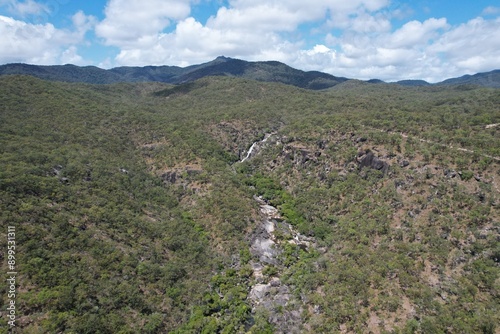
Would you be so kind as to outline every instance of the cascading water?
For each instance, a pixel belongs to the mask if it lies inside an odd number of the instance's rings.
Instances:
[[[246,155],[240,162],[243,162],[250,158],[254,150],[261,144],[266,142],[272,135],[273,134],[266,134],[263,139],[264,140],[258,141],[253,143],[249,149]]]
[[[269,310],[269,320],[275,327],[275,332],[280,334],[301,333],[302,315],[304,308],[304,302],[294,296],[289,286],[281,281],[281,274],[287,268],[283,265],[281,256],[285,243],[293,244],[304,249],[315,248],[316,244],[314,238],[303,236],[281,217],[277,208],[270,205],[261,197],[253,197],[259,203],[262,221],[257,225],[253,233],[250,249],[253,258],[250,263],[255,281],[251,284],[248,297],[255,313],[257,307]],[[261,141],[254,142],[239,163],[241,163],[256,155],[263,145],[274,133],[265,135]],[[274,266],[278,271],[271,277],[266,277],[263,272],[267,266]],[[278,229],[281,235],[288,235],[289,240],[278,240],[275,234]]]

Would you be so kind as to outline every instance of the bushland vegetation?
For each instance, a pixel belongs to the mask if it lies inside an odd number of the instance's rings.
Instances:
[[[183,86],[151,83],[96,85],[50,82],[26,76],[0,77],[0,225],[16,226],[19,281],[19,329],[24,333],[274,333],[265,309],[252,310],[247,294],[254,279],[250,266],[249,236],[261,219],[254,195],[261,196],[301,233],[316,238],[317,248],[308,252],[289,246],[284,253],[286,267],[280,277],[304,304],[302,332],[315,333],[358,332],[389,333],[496,333],[499,321],[499,263],[499,127],[486,125],[500,123],[500,90],[468,86],[432,87],[405,87],[349,81],[325,91],[310,91],[280,84],[211,76]],[[369,150],[389,165],[387,173],[357,166],[356,156]],[[239,164],[242,153],[267,133],[274,134],[256,156]],[[276,268],[268,267],[264,275],[276,276]],[[1,331],[6,332],[6,318],[1,318]],[[6,250],[5,237],[0,238],[0,248]],[[6,281],[2,281],[0,291],[6,292]]]

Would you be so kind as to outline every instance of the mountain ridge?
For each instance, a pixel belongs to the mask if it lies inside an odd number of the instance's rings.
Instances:
[[[220,56],[209,62],[185,67],[164,65],[158,66],[125,66],[112,68],[107,70],[94,66],[79,66],[70,64],[62,65],[35,65],[20,63],[15,63],[0,65],[0,75],[6,75],[17,74],[34,76],[45,80],[69,82],[78,82],[94,84],[108,84],[122,82],[160,82],[174,84],[188,83],[207,76],[231,76],[267,82],[278,82],[306,89],[317,90],[330,88],[353,78],[340,77],[318,71],[305,71],[297,69],[277,61],[257,61],[253,62],[224,56]],[[422,80],[403,80],[388,83],[406,86],[436,86],[469,84],[500,89],[500,70],[493,71],[447,79],[441,82],[432,84]],[[363,82],[375,84],[387,83],[378,79],[371,79]]]

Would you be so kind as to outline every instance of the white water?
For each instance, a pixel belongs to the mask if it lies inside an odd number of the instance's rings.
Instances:
[[[247,155],[240,161],[243,162],[249,158],[254,149],[258,142],[253,143],[252,145],[247,153]]]
[[[272,134],[266,134],[263,140],[259,142],[254,142],[251,146],[246,155],[241,161],[242,162],[246,161],[251,155],[255,148],[261,143],[265,143]]]

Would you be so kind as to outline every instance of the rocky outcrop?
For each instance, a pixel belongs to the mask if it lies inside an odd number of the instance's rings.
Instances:
[[[187,165],[180,167],[172,167],[174,168],[164,170],[160,176],[164,183],[169,184],[175,184],[187,186],[192,180],[197,175],[203,172],[202,168],[197,165]]]
[[[300,166],[305,164],[309,162],[315,163],[319,160],[317,158],[321,155],[321,151],[317,150],[315,151],[308,148],[295,145],[285,145],[281,154],[285,161],[292,161],[295,165]]]
[[[303,301],[297,299],[291,292],[291,288],[280,280],[281,272],[285,269],[280,256],[282,252],[282,243],[287,242],[298,246],[306,250],[314,245],[314,239],[300,234],[294,230],[292,226],[283,220],[276,208],[267,204],[262,198],[254,197],[260,206],[260,210],[262,217],[262,222],[253,233],[250,250],[254,259],[251,263],[255,283],[251,287],[248,297],[255,313],[257,308],[265,308],[269,314],[269,322],[275,326],[275,333],[301,333],[302,320],[301,315],[304,308]],[[263,272],[268,265],[277,268],[276,273],[268,277]],[[275,235],[278,231],[280,235],[287,235],[287,240],[277,240]]]
[[[368,151],[358,153],[357,161],[359,165],[359,169],[366,167],[381,171],[384,175],[387,173],[389,166],[386,162],[381,160],[377,157],[371,151],[367,150]]]

